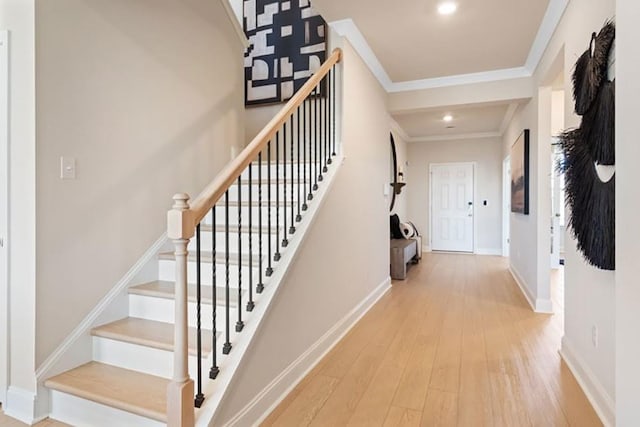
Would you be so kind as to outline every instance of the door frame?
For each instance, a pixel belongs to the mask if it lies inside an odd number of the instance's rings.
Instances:
[[[5,30],[0,30],[0,183],[2,187],[0,193],[0,237],[3,241],[0,251],[0,275],[0,402],[6,403],[6,395],[8,386],[9,348],[9,293],[8,289],[9,277],[9,265],[8,226],[9,214],[8,210],[9,200],[9,104],[9,32]]]
[[[429,173],[428,200],[429,206],[427,211],[429,214],[429,247],[432,252],[433,250],[432,238],[433,232],[433,201],[432,199],[434,194],[433,185],[433,166],[448,166],[471,165],[472,169],[472,192],[473,214],[472,228],[473,250],[472,252],[458,252],[462,254],[471,253],[475,254],[478,252],[477,241],[478,241],[477,236],[477,183],[476,176],[477,162],[439,162],[435,163],[429,163]]]
[[[507,155],[503,162],[503,193],[502,236],[502,257],[510,257],[510,215],[511,207],[510,203],[511,197],[511,189],[510,182],[511,184],[510,163],[510,155]]]

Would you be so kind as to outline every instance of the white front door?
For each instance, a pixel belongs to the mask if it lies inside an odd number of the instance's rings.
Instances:
[[[0,403],[6,402],[6,392],[8,384],[8,366],[7,362],[8,354],[8,251],[7,245],[8,219],[8,164],[8,92],[9,88],[8,81],[8,31],[0,31]]]
[[[430,168],[431,184],[431,225],[432,235],[431,242],[432,250],[439,251],[474,252],[474,206],[473,202],[474,170],[473,164],[467,163],[457,164],[432,164]]]

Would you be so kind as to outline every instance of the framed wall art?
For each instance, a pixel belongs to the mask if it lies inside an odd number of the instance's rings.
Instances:
[[[525,129],[512,146],[510,155],[511,167],[511,212],[527,215],[529,214],[529,177],[530,133],[529,129]]]
[[[252,106],[287,102],[293,95],[322,64],[326,60],[327,40],[327,25],[323,18],[313,10],[309,0],[243,0],[244,30],[249,40],[249,47],[245,53],[245,106]],[[323,84],[320,91],[325,94],[326,89]]]

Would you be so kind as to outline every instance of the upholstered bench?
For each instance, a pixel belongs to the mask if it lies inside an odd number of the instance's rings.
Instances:
[[[414,259],[418,260],[419,256],[418,243],[416,239],[390,239],[390,256],[391,278],[395,280],[403,280],[406,278],[407,264]]]

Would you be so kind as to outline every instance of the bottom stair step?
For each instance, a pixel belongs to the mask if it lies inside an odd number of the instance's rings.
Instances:
[[[91,362],[49,379],[45,381],[45,386],[53,390],[65,393],[161,422],[166,422],[166,397],[169,380],[154,376],[95,362]]]

